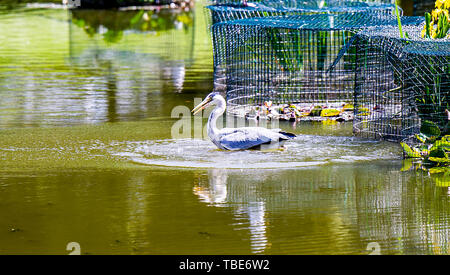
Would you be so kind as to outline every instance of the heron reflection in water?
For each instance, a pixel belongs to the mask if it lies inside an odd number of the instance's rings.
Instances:
[[[240,189],[236,182],[229,182],[227,169],[212,169],[208,171],[208,183],[200,182],[193,188],[194,194],[198,196],[200,201],[209,205],[217,207],[227,207],[233,210],[234,219],[238,222],[235,225],[237,230],[244,228],[250,230],[250,244],[252,253],[262,253],[270,246],[267,235],[267,231],[266,218],[267,214],[265,202],[258,196],[258,194],[250,189],[238,190]],[[247,222],[242,221],[247,219]]]
[[[226,108],[226,103],[224,98],[218,93],[212,92],[197,106],[192,111],[194,115],[209,106],[216,105],[209,117],[207,125],[207,133],[211,140],[219,149],[228,150],[239,150],[254,149],[258,150],[265,149],[275,149],[282,148],[287,140],[295,139],[296,135],[287,132],[283,132],[279,129],[268,129],[260,127],[225,128],[221,129],[217,128],[216,124],[218,117],[222,116]]]

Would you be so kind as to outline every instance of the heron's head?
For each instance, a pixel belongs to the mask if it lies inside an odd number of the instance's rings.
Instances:
[[[204,100],[191,111],[195,114],[196,114],[202,110],[210,106],[218,104],[220,102],[224,102],[224,98],[218,93],[217,92],[213,92],[209,94],[208,94]]]

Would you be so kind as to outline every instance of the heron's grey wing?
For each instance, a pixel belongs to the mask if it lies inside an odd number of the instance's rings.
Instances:
[[[254,129],[235,129],[235,131],[226,133],[220,137],[219,141],[223,147],[229,150],[243,150],[252,148],[263,144],[270,143],[274,137],[271,137],[267,135],[262,134]]]

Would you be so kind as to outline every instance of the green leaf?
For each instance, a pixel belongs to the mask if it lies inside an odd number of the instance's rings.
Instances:
[[[450,167],[433,167],[428,170],[430,174],[435,174],[446,173],[450,173]]]
[[[411,159],[405,159],[404,161],[403,159],[402,166],[401,170],[402,172],[411,170],[411,169],[413,166],[413,160]]]
[[[429,161],[441,164],[450,164],[450,159],[446,158],[430,157],[428,159]]]
[[[441,149],[445,151],[450,151],[450,142],[445,141],[441,140],[437,140],[439,141],[436,141],[433,145],[431,149],[432,149],[432,150],[436,148],[437,149]]]
[[[429,13],[425,13],[426,27],[426,33],[425,38],[431,38],[431,14]]]
[[[399,31],[400,33],[400,38],[404,38],[404,34],[402,30],[402,26],[401,19],[398,6],[397,3],[397,1],[395,1],[395,11],[397,18]]]
[[[412,158],[422,158],[420,152],[410,147],[410,146],[403,142],[400,143],[404,151],[407,156],[407,157]]]
[[[434,138],[436,138],[440,136],[441,134],[441,132],[438,126],[433,122],[425,120],[424,122],[423,120],[420,130],[420,132],[424,135],[428,136],[430,138],[436,137]]]
[[[443,149],[439,147],[434,147],[436,148],[431,149],[429,155],[430,159],[431,157],[436,158],[444,158],[448,159],[448,155],[446,153]]]
[[[323,109],[321,112],[321,116],[324,117],[330,117],[339,116],[339,115],[341,112],[339,110],[335,109]]]
[[[415,135],[416,139],[422,143],[425,143],[428,138],[428,137],[421,133],[419,134],[417,134]]]
[[[139,22],[140,18],[141,19],[145,12],[144,10],[140,10],[130,21],[130,25],[132,26]]]
[[[343,111],[352,111],[354,110],[354,106],[352,104],[348,103],[346,103],[343,107]]]

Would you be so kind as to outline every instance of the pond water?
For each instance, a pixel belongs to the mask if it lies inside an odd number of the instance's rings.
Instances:
[[[401,160],[401,148],[395,143],[368,141],[352,137],[352,124],[296,124],[280,123],[279,127],[300,135],[282,151],[225,152],[216,149],[208,139],[202,139],[202,133],[194,138],[173,138],[172,128],[180,120],[171,117],[174,107],[193,108],[195,100],[212,91],[212,54],[202,7],[199,3],[193,11],[173,12],[66,11],[57,5],[24,5],[0,8],[0,254],[67,254],[66,245],[71,242],[79,242],[83,254],[368,254],[368,244],[378,242],[381,254],[448,254],[450,194],[448,180],[419,172],[403,171],[411,164]]]

